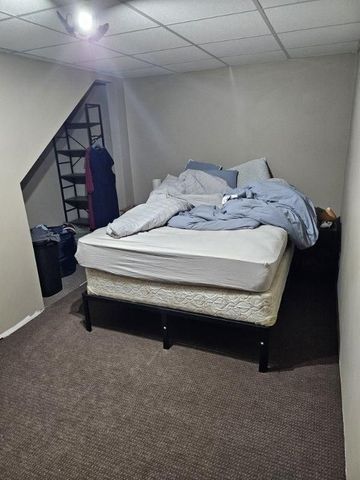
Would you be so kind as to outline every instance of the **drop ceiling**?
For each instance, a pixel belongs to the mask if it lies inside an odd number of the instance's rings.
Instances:
[[[80,41],[65,33],[56,15],[56,9],[66,15],[79,6],[94,3],[54,0],[0,0],[0,49],[11,53],[127,78],[211,69],[229,66],[288,60],[294,58],[356,52],[359,46],[360,34],[360,0],[159,0],[99,1],[94,5],[98,10],[98,23],[109,22],[110,27],[106,36],[97,43]]]

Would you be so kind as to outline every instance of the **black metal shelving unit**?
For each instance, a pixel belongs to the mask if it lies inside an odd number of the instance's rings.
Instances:
[[[96,143],[105,148],[104,134],[101,111],[101,107],[99,104],[85,103],[72,117],[77,116],[83,110],[85,122],[73,122],[70,120],[65,122],[58,135],[54,137],[53,144],[59,179],[64,212],[66,222],[70,222],[76,225],[83,227],[89,226],[88,215],[88,197],[80,192],[79,185],[85,185],[85,157],[86,149]],[[87,131],[87,141],[77,138],[79,131]],[[76,218],[69,218],[69,213],[76,211]]]

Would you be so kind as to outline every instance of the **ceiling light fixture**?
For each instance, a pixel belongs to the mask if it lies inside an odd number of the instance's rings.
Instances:
[[[94,18],[92,12],[85,10],[80,10],[77,12],[76,21],[77,26],[78,24],[79,31],[87,35],[93,33],[94,27],[95,27],[95,23]]]
[[[74,36],[79,39],[84,39],[92,41],[97,41],[101,39],[109,29],[109,25],[110,24],[106,23],[102,25],[96,26],[96,20],[94,14],[88,10],[82,9],[77,11],[74,16],[72,14],[68,14],[64,17],[59,11],[56,12],[67,33]]]

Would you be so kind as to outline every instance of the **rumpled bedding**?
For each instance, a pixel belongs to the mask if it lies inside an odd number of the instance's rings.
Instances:
[[[167,226],[178,228],[201,230],[230,230],[248,228],[255,228],[261,225],[273,225],[285,229],[296,246],[300,249],[304,249],[310,247],[316,243],[318,236],[317,220],[314,206],[310,199],[282,179],[269,179],[269,180],[254,182],[244,188],[233,190],[224,195],[222,207],[205,205],[201,205],[186,212],[182,212],[170,219]]]
[[[177,177],[168,175],[161,185],[151,193],[147,202],[133,208],[108,225],[107,234],[115,238],[119,238],[166,225],[177,228],[204,230],[230,230],[246,228],[255,228],[262,224],[277,226],[285,229],[297,247],[301,249],[307,248],[315,244],[318,237],[318,232],[315,208],[310,199],[283,180],[279,179],[272,179],[250,183],[246,188],[230,189],[223,179],[209,175],[205,172],[197,170],[187,170]]]
[[[143,231],[147,231],[165,225],[170,218],[182,211],[188,210],[195,206],[204,204],[211,205],[221,205],[223,193],[230,189],[225,180],[210,175],[200,170],[186,170],[177,177],[168,175],[161,185],[151,193],[146,203],[137,206],[126,212],[107,226],[107,234],[115,238],[120,238],[134,234]]]

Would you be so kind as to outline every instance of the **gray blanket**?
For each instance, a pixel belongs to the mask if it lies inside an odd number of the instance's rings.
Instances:
[[[272,179],[251,183],[245,188],[231,190],[224,198],[225,204],[221,207],[205,205],[197,206],[189,211],[181,212],[169,220],[168,225],[177,228],[201,230],[230,230],[246,228],[255,228],[262,224],[277,226],[285,229],[297,247],[301,249],[311,247],[317,241],[318,233],[316,214],[314,206],[310,199],[283,180],[279,179]]]

